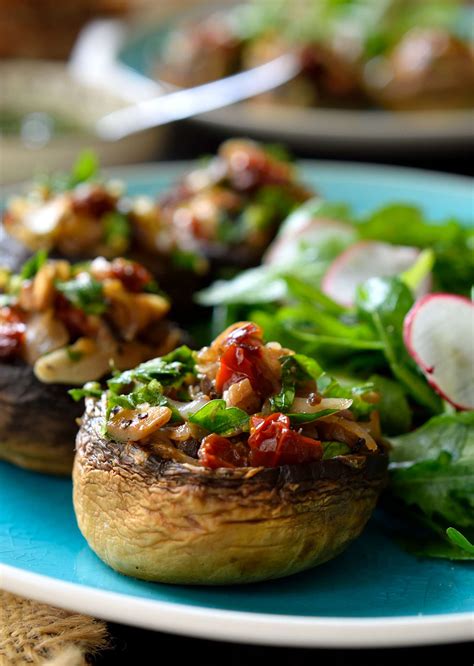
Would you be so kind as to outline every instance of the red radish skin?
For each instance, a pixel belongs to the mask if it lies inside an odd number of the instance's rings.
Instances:
[[[406,348],[412,357],[422,370],[433,389],[444,399],[459,410],[474,410],[474,304],[468,298],[452,294],[434,293],[425,296],[416,302],[405,318],[403,335]],[[436,350],[421,347],[423,343],[422,336],[431,333],[430,342],[436,338],[436,332],[441,330],[434,325],[446,322],[453,346],[451,356],[445,342],[440,342],[438,349],[440,362],[435,359]],[[446,387],[446,382],[453,377],[457,379],[464,376],[468,379],[466,385]],[[444,375],[442,365],[449,355],[450,376]],[[463,315],[467,324],[467,335],[463,336],[460,325]],[[440,320],[435,322],[435,316]]]
[[[291,252],[291,248],[298,242],[303,239],[317,243],[317,235],[319,231],[322,239],[331,232],[335,232],[350,237],[354,237],[354,231],[352,227],[345,223],[335,220],[323,218],[308,218],[297,227],[283,228],[281,232],[270,246],[263,258],[263,263],[269,265],[275,264],[286,259]],[[287,251],[290,245],[290,252]]]
[[[360,241],[352,245],[335,259],[329,267],[322,281],[322,290],[330,297],[341,305],[349,307],[353,306],[357,286],[372,277],[388,277],[400,274],[412,266],[419,257],[420,251],[416,248],[408,246],[398,246],[375,241]],[[416,295],[421,296],[427,292],[431,281],[427,279],[421,283]]]

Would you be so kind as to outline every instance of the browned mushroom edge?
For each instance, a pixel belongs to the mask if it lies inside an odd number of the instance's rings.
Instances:
[[[336,556],[361,533],[386,482],[387,456],[382,450],[370,455],[346,455],[310,463],[268,468],[207,469],[197,465],[164,460],[154,452],[134,443],[120,443],[106,438],[101,434],[104,420],[103,403],[89,398],[77,440],[77,450],[73,473],[75,510],[80,529],[91,547],[104,562],[123,574],[153,581],[184,584],[225,584],[246,583],[286,576],[320,564]]]

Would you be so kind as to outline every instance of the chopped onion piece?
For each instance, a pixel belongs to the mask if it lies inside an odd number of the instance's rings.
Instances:
[[[351,399],[333,398],[324,398],[318,403],[313,405],[305,398],[298,397],[294,399],[291,409],[292,413],[316,413],[321,411],[330,410],[342,411],[350,408],[353,402]]]
[[[204,406],[209,400],[209,396],[204,395],[190,402],[181,402],[170,399],[168,401],[179,413],[181,417],[185,420]]]

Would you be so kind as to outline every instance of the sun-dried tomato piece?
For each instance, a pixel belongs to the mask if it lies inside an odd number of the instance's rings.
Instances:
[[[252,417],[250,435],[248,442],[250,449],[250,464],[253,466],[274,467],[287,464],[297,464],[321,459],[323,452],[321,442],[303,435],[291,429],[289,417],[281,413],[274,413],[267,417]]]
[[[107,213],[115,210],[116,204],[116,198],[104,188],[99,185],[93,185],[85,184],[75,189],[72,195],[72,208],[74,212],[80,215],[84,215],[98,219]]]
[[[120,280],[127,291],[138,293],[142,291],[148,285],[152,283],[153,278],[150,272],[139,263],[121,258],[116,258],[111,262],[110,269],[110,277]]]
[[[248,448],[244,443],[238,442],[234,443],[226,438],[216,434],[210,434],[204,438],[198,452],[198,456],[203,465],[212,469],[223,468],[231,468],[248,466]]]
[[[261,330],[254,324],[248,323],[233,330],[222,344],[224,351],[220,358],[220,364],[216,376],[216,391],[223,392],[233,384],[244,379],[248,379],[254,391],[260,396],[267,396],[272,392],[273,388],[272,382],[265,376],[265,366],[262,360],[262,350],[263,346]]]
[[[226,161],[228,166],[228,177],[233,187],[239,191],[248,191],[264,185],[280,185],[288,183],[291,179],[292,171],[291,165],[283,161],[274,158],[258,145],[249,141],[232,140],[223,144],[219,152]]]
[[[18,355],[21,349],[23,342],[26,328],[18,312],[9,307],[2,307],[0,310],[0,359],[7,359]]]

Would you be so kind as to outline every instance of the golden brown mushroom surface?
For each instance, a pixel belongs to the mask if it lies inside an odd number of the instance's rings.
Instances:
[[[179,584],[231,584],[252,582],[290,575],[332,559],[362,532],[386,480],[387,456],[378,439],[376,420],[358,423],[349,409],[352,400],[326,398],[302,367],[307,361],[274,343],[262,344],[260,330],[253,324],[239,322],[194,356],[197,366],[192,370],[184,348],[169,355],[165,364],[158,358],[114,380],[102,398],[88,398],[77,441],[73,475],[75,511],[80,529],[95,553],[116,571],[142,579]],[[282,390],[282,363],[286,376],[300,372],[295,398],[289,406],[295,413],[271,413],[271,394]],[[177,357],[182,361],[182,378],[178,378]],[[250,401],[247,386],[251,385],[255,400]]]

